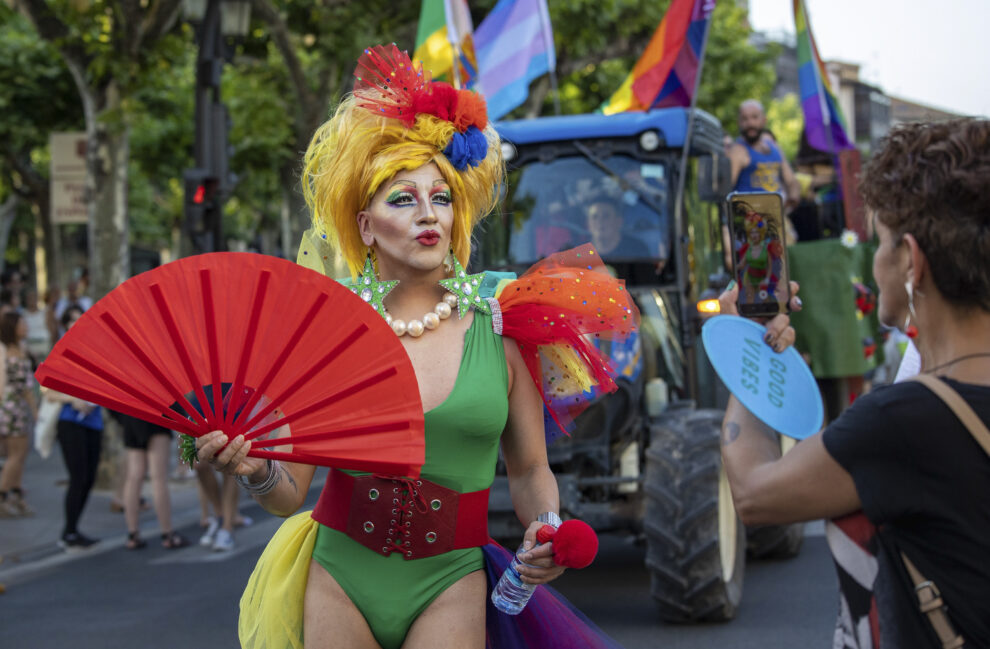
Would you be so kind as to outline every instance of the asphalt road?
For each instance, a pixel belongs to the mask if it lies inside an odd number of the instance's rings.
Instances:
[[[219,649],[236,647],[237,606],[240,594],[257,557],[279,522],[259,511],[246,510],[259,522],[237,534],[238,548],[231,554],[215,554],[196,547],[168,552],[152,544],[138,553],[116,548],[68,560],[61,556],[42,561],[19,575],[0,599],[0,648],[5,649],[148,649],[181,647]],[[737,619],[729,623],[694,626],[667,626],[657,620],[643,563],[644,550],[628,537],[604,535],[598,560],[589,570],[568,572],[556,585],[561,592],[627,649],[789,648],[830,647],[837,601],[835,574],[822,536],[808,537],[799,557],[788,561],[751,563],[747,567],[744,596]],[[197,534],[195,529],[184,529],[190,538]]]

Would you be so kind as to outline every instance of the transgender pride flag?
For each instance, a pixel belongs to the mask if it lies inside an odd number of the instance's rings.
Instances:
[[[529,84],[538,77],[553,70],[556,65],[552,30],[546,0],[500,0],[475,31],[474,41],[480,79],[480,88],[487,102],[489,119],[496,121],[524,102],[529,92]]]

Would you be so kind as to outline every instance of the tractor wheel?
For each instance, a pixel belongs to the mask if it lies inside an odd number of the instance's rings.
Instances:
[[[747,543],[747,554],[749,558],[758,559],[788,559],[796,557],[799,553],[803,540],[803,523],[750,527],[746,529]],[[780,436],[782,454],[791,449],[796,442],[791,438],[784,436]]]
[[[646,510],[644,524],[647,541],[646,564],[651,576],[651,594],[658,601],[661,619],[668,622],[726,621],[733,618],[741,598],[745,561],[745,534],[734,508],[720,453],[720,430],[724,413],[716,410],[697,410],[690,406],[673,404],[665,414],[651,421],[649,449],[646,454]]]

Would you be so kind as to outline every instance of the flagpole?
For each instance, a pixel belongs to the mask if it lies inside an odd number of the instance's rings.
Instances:
[[[542,33],[547,54],[549,75],[551,86],[551,92],[553,96],[555,115],[561,115],[561,110],[559,98],[559,90],[555,67],[555,55],[551,61],[551,52],[554,52],[554,44],[551,37],[547,43],[547,36],[549,29],[547,23],[549,16],[541,9],[538,13],[540,20]]]
[[[452,84],[454,88],[459,90],[461,86],[460,71],[460,63],[461,53],[458,44],[448,37],[448,41],[451,47],[453,60],[452,61]]]
[[[709,14],[704,31],[692,97],[688,110],[687,129],[685,133],[678,177],[678,187],[675,195],[674,218],[674,240],[675,262],[678,278],[687,278],[687,261],[683,244],[684,230],[682,221],[684,196],[686,184],[687,168],[690,155],[690,149],[695,119],[695,114],[710,27],[713,17]],[[686,296],[684,290],[679,290],[681,306],[681,323],[682,341],[686,347],[692,338],[688,335],[690,328],[689,308],[686,302]]]

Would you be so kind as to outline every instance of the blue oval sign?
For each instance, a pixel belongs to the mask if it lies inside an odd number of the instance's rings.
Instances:
[[[821,430],[824,418],[824,410],[818,386],[806,363],[792,346],[779,354],[762,341],[766,329],[756,322],[737,316],[721,315],[710,319],[702,328],[702,340],[708,356],[715,370],[730,392],[756,417],[780,433],[796,439],[805,439]]]

